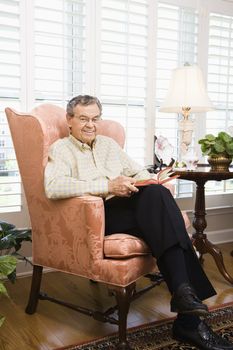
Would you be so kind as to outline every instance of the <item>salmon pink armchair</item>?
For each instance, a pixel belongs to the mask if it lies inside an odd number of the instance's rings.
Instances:
[[[127,339],[127,316],[131,300],[142,294],[149,289],[161,283],[160,275],[152,281],[150,285],[142,290],[136,292],[136,282],[140,277],[150,274],[155,271],[156,263],[145,243],[140,239],[120,232],[106,237],[104,235],[104,209],[102,197],[87,196],[58,200],[51,200],[46,198],[44,188],[44,170],[47,163],[49,146],[57,139],[68,136],[69,130],[66,121],[66,114],[64,109],[50,104],[44,104],[37,107],[29,114],[19,113],[7,107],[6,112],[27,201],[32,227],[32,242],[33,272],[30,296],[26,310],[27,314],[32,314],[36,311],[39,300],[48,300],[60,303],[54,297],[50,297],[40,291],[43,267],[47,267],[86,278],[106,284],[116,298],[118,304],[111,309],[118,312],[118,318],[109,317],[109,310],[102,313],[74,305],[75,310],[84,313],[104,322],[108,321],[117,324],[119,329],[119,342],[116,348],[123,350],[130,349]],[[112,121],[101,121],[100,133],[114,138],[122,147],[124,143],[124,128],[119,124]],[[71,304],[62,302],[66,306]]]

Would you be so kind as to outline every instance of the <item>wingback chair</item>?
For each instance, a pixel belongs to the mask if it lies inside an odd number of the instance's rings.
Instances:
[[[104,209],[102,197],[87,196],[58,200],[51,200],[46,198],[43,183],[44,171],[48,158],[48,148],[56,140],[70,135],[66,120],[66,114],[64,109],[50,104],[43,104],[32,110],[30,114],[20,113],[6,107],[6,112],[27,201],[32,227],[32,242],[33,272],[30,296],[26,310],[29,315],[37,311],[38,300],[48,300],[60,303],[53,297],[49,297],[40,291],[43,267],[47,267],[80,276],[106,284],[116,298],[117,304],[112,310],[118,310],[118,318],[109,317],[109,311],[102,313],[76,306],[75,310],[90,315],[99,320],[106,321],[117,324],[119,331],[119,342],[116,348],[122,350],[131,349],[126,337],[127,321],[127,315],[131,301],[155,285],[161,283],[162,279],[158,278],[151,282],[150,286],[140,291],[136,291],[135,285],[137,280],[155,270],[156,263],[145,243],[140,239],[120,232],[106,237],[104,235]],[[123,147],[124,141],[124,128],[119,124],[112,121],[101,121],[100,133],[112,137]],[[188,219],[185,215],[185,219],[188,225]],[[66,301],[61,304],[66,306]]]

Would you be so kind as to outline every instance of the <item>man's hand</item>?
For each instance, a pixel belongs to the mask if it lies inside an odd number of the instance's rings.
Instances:
[[[136,181],[136,179],[130,177],[122,176],[118,176],[118,177],[112,180],[109,180],[108,185],[109,193],[119,197],[129,197],[133,194],[131,193],[137,192],[139,191],[137,187],[133,186]]]

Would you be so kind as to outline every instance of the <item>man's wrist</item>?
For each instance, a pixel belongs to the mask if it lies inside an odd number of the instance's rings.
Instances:
[[[113,187],[112,182],[110,179],[108,182],[108,193],[111,194],[113,190]]]

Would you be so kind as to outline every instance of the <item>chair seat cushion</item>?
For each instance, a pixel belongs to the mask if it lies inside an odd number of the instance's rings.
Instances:
[[[143,255],[147,255],[151,253],[150,250],[146,244],[143,240],[134,236],[127,234],[119,233],[115,233],[117,234],[113,234],[106,236],[105,235],[104,244],[104,256],[107,258],[112,258],[123,259],[130,258]]]

